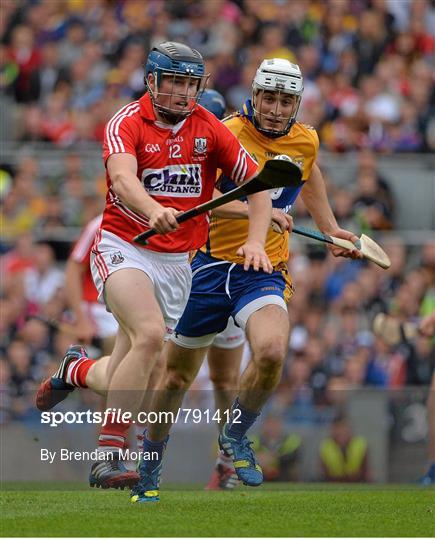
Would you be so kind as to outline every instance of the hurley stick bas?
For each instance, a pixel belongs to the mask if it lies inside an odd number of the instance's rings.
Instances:
[[[322,232],[302,227],[293,227],[292,232],[296,234],[304,236],[343,248],[351,250],[356,249],[363,255],[363,257],[373,262],[384,269],[390,268],[391,262],[388,256],[385,252],[376,242],[366,235],[362,234],[358,241],[354,245],[351,241],[321,233]]]
[[[382,248],[372,239],[363,233],[355,245],[351,241],[325,234],[315,230],[303,227],[293,226],[292,231],[293,233],[326,243],[330,244],[350,250],[357,249],[362,253],[363,257],[373,262],[384,269],[389,269],[391,262],[388,256]],[[275,232],[282,233],[281,227],[275,222],[272,222],[272,227]]]

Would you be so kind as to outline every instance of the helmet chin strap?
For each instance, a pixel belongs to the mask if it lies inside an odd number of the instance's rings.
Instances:
[[[275,131],[269,130],[265,128],[262,128],[261,125],[256,117],[256,115],[254,111],[253,119],[256,129],[269,138],[273,138],[272,139],[281,137],[289,133],[290,130],[294,123],[294,120],[290,121],[287,126],[285,130],[279,131]]]
[[[175,125],[185,119],[190,115],[192,111],[191,111],[186,114],[177,114],[164,108],[154,104],[155,109],[158,111],[160,117],[167,123],[173,125]]]
[[[253,120],[255,126],[258,131],[270,138],[278,138],[288,134],[295,120],[290,118],[285,129],[280,131],[276,131],[262,127],[261,122],[261,117],[267,117],[258,111],[254,104],[253,109],[254,109]]]

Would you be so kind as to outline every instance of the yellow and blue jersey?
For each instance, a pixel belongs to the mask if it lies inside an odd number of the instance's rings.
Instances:
[[[192,289],[184,312],[178,323],[174,336],[175,342],[187,348],[208,347],[213,341],[215,334],[224,330],[231,315],[234,319],[237,325],[245,329],[251,314],[267,305],[276,305],[286,310],[293,289],[286,265],[289,256],[288,243],[288,233],[281,234],[269,231],[266,243],[266,250],[275,270],[270,274],[254,271],[252,267],[245,271],[243,267],[243,259],[236,254],[237,250],[247,239],[249,222],[245,219],[225,219],[213,217],[207,242],[196,254],[192,261]],[[227,126],[259,164],[261,170],[267,160],[282,154],[287,155],[300,165],[303,171],[303,181],[308,181],[316,159],[319,145],[316,131],[300,123],[295,124],[288,135],[274,139],[262,135],[255,127],[252,121],[252,108],[249,100],[239,112],[224,121]],[[302,186],[290,188],[282,188],[271,190],[272,205],[288,212],[298,195]],[[221,177],[219,188],[224,193],[235,188],[235,184],[225,177]]]
[[[303,171],[302,181],[307,181],[317,157],[319,144],[317,132],[312,128],[296,121],[287,135],[274,139],[267,137],[259,132],[255,127],[252,120],[253,114],[251,102],[247,101],[240,111],[224,120],[224,123],[259,164],[259,169],[262,169],[266,161],[282,154],[289,156],[295,162],[300,165]],[[208,239],[201,251],[214,258],[239,264],[243,264],[243,258],[236,254],[239,247],[247,240],[249,220],[241,219],[227,219],[212,217]],[[276,268],[287,262],[289,255],[289,235],[287,231],[283,234],[277,233],[270,229],[267,236],[266,245],[266,251],[272,264]],[[300,192],[301,187],[295,188],[281,188],[270,191],[273,207],[288,211]],[[238,187],[228,178],[222,175],[217,187],[224,193]]]

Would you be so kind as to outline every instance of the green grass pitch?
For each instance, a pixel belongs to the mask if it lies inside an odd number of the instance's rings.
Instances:
[[[150,537],[165,536],[224,536],[276,536],[402,536],[433,537],[435,532],[435,490],[413,486],[390,486],[302,484],[297,485],[283,484],[266,485],[260,488],[238,489],[233,492],[206,492],[198,486],[164,486],[160,503],[130,504],[127,491],[92,490],[76,484],[25,485],[2,484],[1,497],[1,536],[93,536],[97,537],[130,536]]]

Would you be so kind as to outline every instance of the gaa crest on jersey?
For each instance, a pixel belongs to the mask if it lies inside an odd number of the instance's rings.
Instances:
[[[207,139],[204,137],[195,137],[194,142],[194,153],[198,155],[199,154],[205,154],[207,151]]]
[[[293,162],[299,166],[302,171],[304,170],[304,156],[297,156],[291,158]]]
[[[116,265],[121,264],[124,260],[124,258],[120,250],[115,252],[112,252],[110,255],[111,259],[111,263],[112,265]]]
[[[202,192],[201,169],[201,165],[197,164],[191,164],[181,165],[180,164],[167,166],[161,169],[144,169],[142,173],[142,182],[145,189],[150,195],[159,196],[182,197],[199,197]]]

